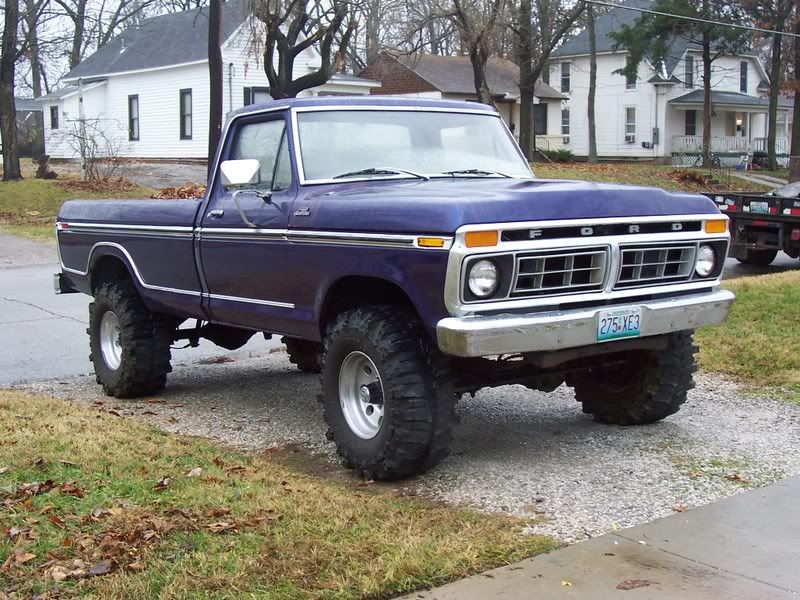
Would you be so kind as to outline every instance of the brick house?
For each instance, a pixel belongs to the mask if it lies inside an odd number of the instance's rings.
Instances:
[[[477,101],[471,64],[468,56],[446,56],[426,54],[404,54],[385,51],[372,63],[361,72],[359,76],[371,80],[381,82],[380,87],[370,89],[371,94],[396,95],[410,97]],[[490,58],[486,68],[487,81],[500,114],[516,137],[519,132],[520,106],[519,67],[508,59]],[[534,121],[537,137],[550,135],[558,136],[560,129],[561,103],[566,97],[545,83],[537,80],[535,87],[534,110]]]

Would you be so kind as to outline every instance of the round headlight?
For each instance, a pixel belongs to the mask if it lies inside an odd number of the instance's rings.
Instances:
[[[695,271],[697,275],[704,278],[709,276],[714,272],[716,265],[716,254],[713,248],[708,245],[701,245],[698,250],[695,265]]]
[[[486,298],[493,294],[497,289],[498,285],[498,269],[494,262],[484,259],[476,262],[471,266],[468,276],[468,283],[469,289],[477,298]]]

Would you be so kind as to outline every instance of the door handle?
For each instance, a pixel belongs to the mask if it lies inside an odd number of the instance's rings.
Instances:
[[[222,209],[216,209],[209,211],[207,214],[207,218],[221,218],[224,214],[224,210]]]

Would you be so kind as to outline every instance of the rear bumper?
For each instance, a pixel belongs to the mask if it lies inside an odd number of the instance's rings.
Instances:
[[[597,314],[603,310],[640,306],[642,310],[641,337],[659,335],[719,323],[727,317],[735,296],[728,290],[716,290],[708,293],[604,307],[583,308],[574,310],[488,316],[449,317],[439,321],[436,328],[439,348],[449,355],[471,357],[528,352],[552,351],[602,343],[611,344],[615,342],[597,342]]]

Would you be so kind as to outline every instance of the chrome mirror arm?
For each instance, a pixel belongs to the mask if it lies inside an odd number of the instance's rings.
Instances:
[[[266,202],[269,202],[271,198],[271,192],[264,192],[252,189],[241,189],[234,191],[231,197],[232,201],[242,220],[249,228],[258,228],[258,224],[255,222],[251,222],[246,216],[238,201],[238,195],[242,193],[253,193],[257,195]]]

